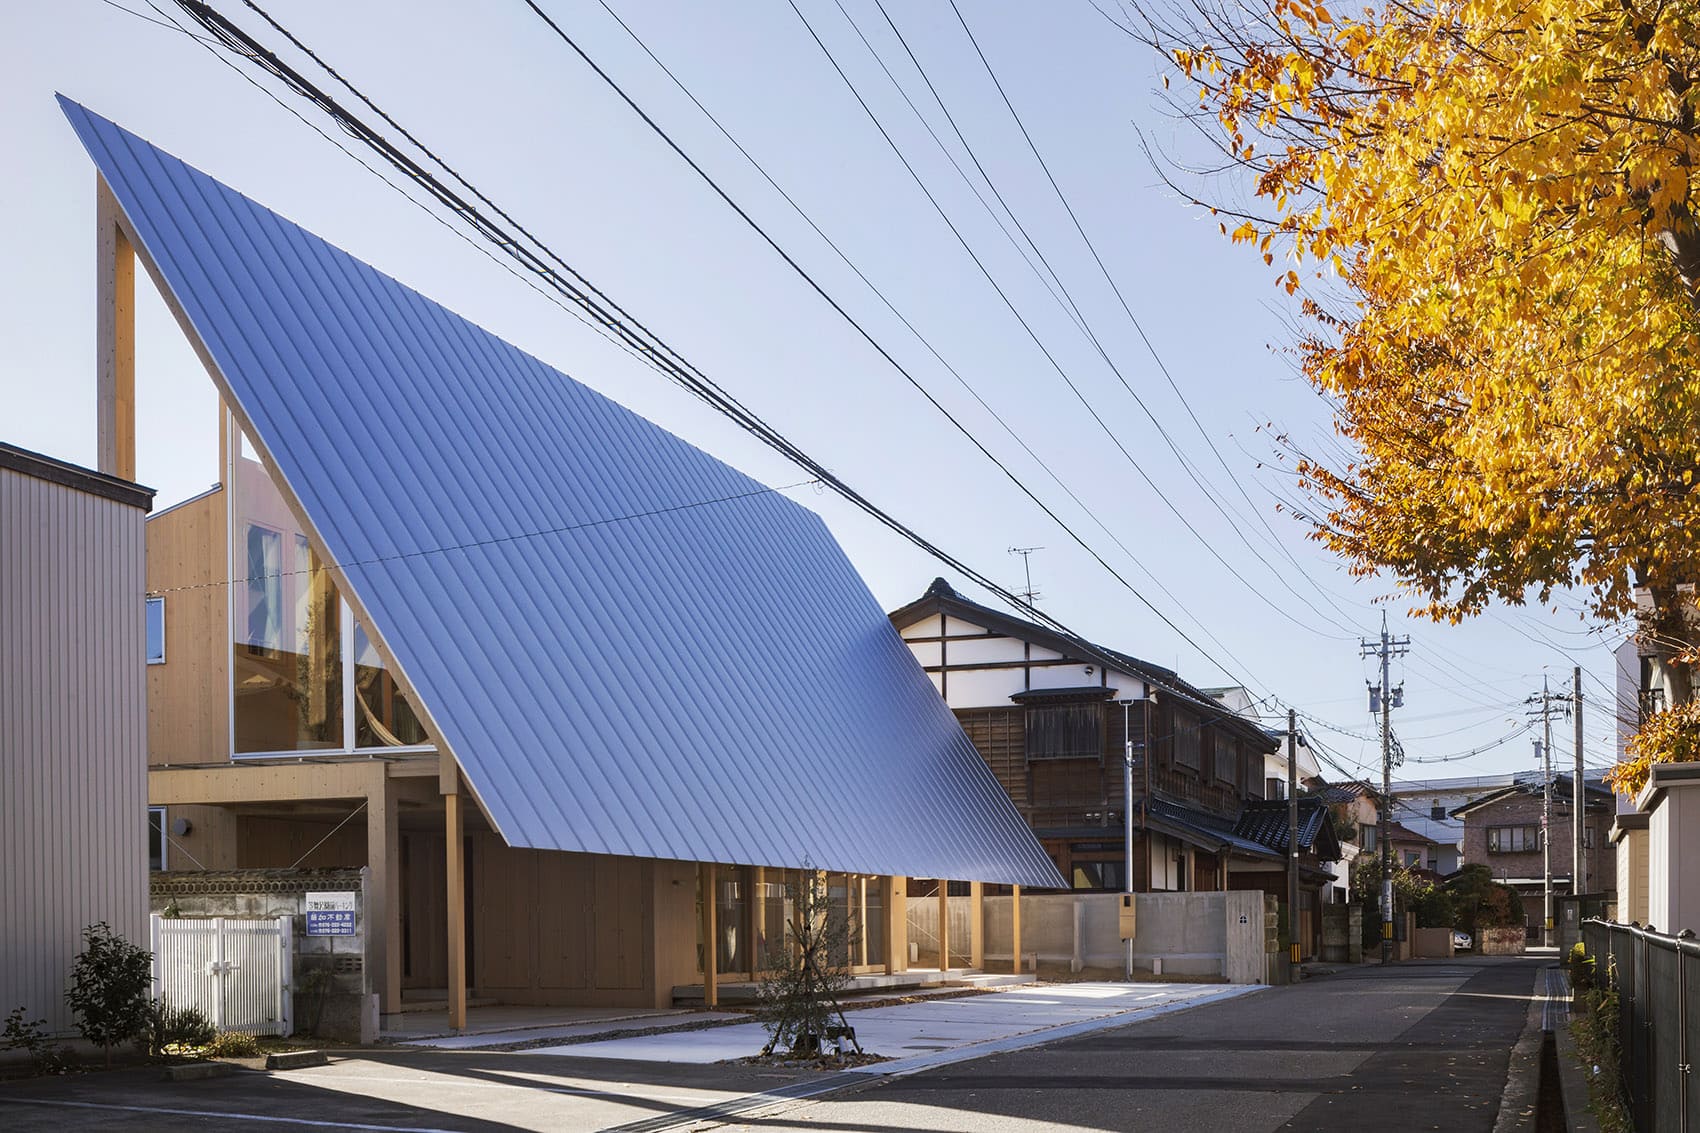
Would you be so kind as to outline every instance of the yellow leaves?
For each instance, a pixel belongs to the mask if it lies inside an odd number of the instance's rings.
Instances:
[[[1655,24],[1645,45],[1608,0],[1429,0],[1339,17],[1306,0],[1266,0],[1268,39],[1176,54],[1238,155],[1263,149],[1254,189],[1279,218],[1274,226],[1243,223],[1228,234],[1273,267],[1279,254],[1315,262],[1349,285],[1355,305],[1299,345],[1306,376],[1340,404],[1339,428],[1358,458],[1336,476],[1307,464],[1307,480],[1327,499],[1325,540],[1365,573],[1389,568],[1440,617],[1472,611],[1494,595],[1519,599],[1526,588],[1573,580],[1593,588],[1602,612],[1623,606],[1630,560],[1641,568],[1700,578],[1700,501],[1691,499],[1700,423],[1700,317],[1658,238],[1677,219],[1700,211],[1690,172],[1700,160],[1700,0],[1680,0],[1638,16]],[[1275,277],[1290,296],[1301,290],[1298,269]]]
[[[1613,790],[1633,798],[1644,788],[1655,763],[1700,761],[1700,705],[1691,702],[1656,714],[1647,719],[1626,746],[1626,759],[1607,772],[1606,780]]]

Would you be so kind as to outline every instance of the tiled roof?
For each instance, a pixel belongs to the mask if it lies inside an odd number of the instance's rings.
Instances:
[[[1255,841],[1278,852],[1285,853],[1289,848],[1290,819],[1288,802],[1284,800],[1261,800],[1248,803],[1235,827],[1235,833]],[[1329,818],[1328,807],[1323,800],[1313,797],[1298,799],[1298,830],[1300,851],[1309,852],[1317,849],[1317,840]]]

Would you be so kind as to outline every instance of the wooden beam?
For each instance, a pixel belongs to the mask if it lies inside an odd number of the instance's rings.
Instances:
[[[1021,892],[1020,885],[1012,886],[1012,973],[1019,975],[1022,971],[1021,928]]]
[[[716,900],[716,866],[711,863],[701,863],[700,868],[700,903],[702,950],[702,970],[704,982],[704,1006],[710,1008],[716,1007],[718,1003]]]
[[[451,1028],[458,1031],[466,1027],[467,997],[464,836],[463,796],[457,792],[443,796],[445,805],[447,937],[448,986],[448,1021]]]
[[[938,915],[939,923],[938,934],[939,968],[941,972],[949,968],[949,913],[948,880],[939,877],[938,882]]]
[[[96,328],[97,344],[97,442],[99,471],[128,480],[135,480],[135,253],[121,221],[122,212],[105,179],[97,174],[96,198],[97,218]]]
[[[978,970],[984,970],[984,960],[983,903],[984,887],[982,882],[970,881],[970,918],[969,967]]]

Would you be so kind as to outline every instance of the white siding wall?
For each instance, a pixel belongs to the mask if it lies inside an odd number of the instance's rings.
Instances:
[[[63,1002],[65,978],[85,925],[102,920],[142,947],[147,943],[146,743],[143,580],[144,572],[143,509],[0,467],[0,864],[0,1014],[19,1006],[57,1032],[72,1026]]]

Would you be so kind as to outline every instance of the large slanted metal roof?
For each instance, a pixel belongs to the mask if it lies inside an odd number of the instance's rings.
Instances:
[[[60,101],[123,211],[141,253],[203,345],[226,396],[320,540],[503,838],[518,847],[1057,886],[1061,878],[819,517],[83,107]]]

